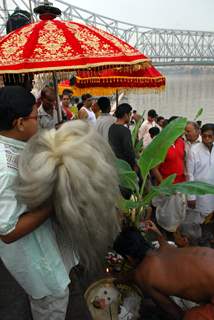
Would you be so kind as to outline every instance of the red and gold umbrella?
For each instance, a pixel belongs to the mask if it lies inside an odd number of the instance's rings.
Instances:
[[[53,20],[44,20],[27,25],[12,32],[0,39],[0,74],[11,73],[42,72],[62,70],[75,70],[99,67],[130,66],[142,66],[149,63],[149,59],[133,47],[116,37],[104,31],[98,29],[92,26],[87,26],[76,22]]]
[[[59,9],[52,7],[47,3],[34,9],[35,12],[40,14],[41,21],[27,25],[13,31],[7,35],[0,39],[0,74],[9,74],[42,73],[52,71],[54,75],[53,80],[57,93],[56,76],[56,71],[73,71],[80,72],[80,81],[77,76],[77,82],[82,90],[87,83],[93,84],[106,82],[105,77],[105,71],[109,70],[114,73],[107,80],[114,84],[114,88],[120,88],[119,79],[121,73],[126,87],[139,83],[146,82],[146,78],[142,79],[138,72],[148,69],[151,65],[150,60],[139,51],[120,39],[102,30],[100,30],[92,26],[87,26],[76,22],[53,20],[60,13]],[[160,80],[161,75],[158,74],[157,80],[153,79],[153,84],[162,81],[162,86],[164,83],[163,76]],[[136,77],[132,77],[131,72],[136,73]],[[151,80],[149,86],[152,87]],[[58,115],[60,114],[58,106]]]
[[[93,95],[97,96],[104,95],[109,95],[114,94],[116,90],[120,91],[124,91],[124,90],[141,92],[141,90],[151,90],[156,91],[164,88],[165,84],[165,77],[156,69],[151,65],[146,68],[138,70],[132,70],[118,67],[113,69],[95,70],[91,70],[77,71],[76,75],[73,80],[74,84],[75,85],[71,85],[69,80],[62,81],[58,86],[60,95],[64,89],[69,88],[73,91],[74,95],[78,96],[83,94],[89,92]]]

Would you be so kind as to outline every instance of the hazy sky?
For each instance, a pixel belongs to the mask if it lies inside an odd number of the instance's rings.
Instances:
[[[201,30],[214,31],[214,0],[90,0],[68,0],[66,1],[81,8],[82,8],[110,17],[145,26],[158,27],[190,29],[193,30]]]
[[[128,22],[150,27],[174,28],[214,31],[214,0],[90,0],[63,0],[66,2],[87,10],[109,17]],[[6,0],[9,5],[14,0]],[[2,5],[4,0],[0,0],[0,8]],[[17,3],[22,3],[22,0],[16,0]],[[57,1],[49,0],[55,4]],[[27,4],[29,0],[24,0]],[[8,5],[8,7],[12,8]]]

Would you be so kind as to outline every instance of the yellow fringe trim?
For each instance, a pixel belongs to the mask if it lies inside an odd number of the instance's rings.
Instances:
[[[140,77],[122,76],[110,76],[102,77],[104,76],[98,77],[90,77],[84,78],[76,76],[76,79],[77,83],[80,83],[84,81],[89,82],[101,82],[103,78],[104,79],[109,79],[107,80],[116,79],[126,79],[130,82],[136,81],[141,82],[141,81],[144,82],[144,80],[151,80],[149,81],[158,80],[163,80],[166,78],[162,76],[155,77],[151,76],[145,77]]]
[[[61,96],[64,89],[69,89],[73,91],[73,95],[78,97],[86,93],[89,93],[94,96],[110,96],[116,93],[116,91],[121,92],[138,94],[153,93],[158,93],[164,90],[166,86],[162,86],[157,88],[120,88],[102,87],[98,87],[78,88],[74,86],[67,87],[69,86],[60,86],[62,85],[58,86],[58,92]]]

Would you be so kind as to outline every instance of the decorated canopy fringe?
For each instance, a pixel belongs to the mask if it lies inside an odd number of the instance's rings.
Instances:
[[[93,70],[85,71],[78,71],[72,81],[74,84],[72,87],[69,80],[61,82],[58,87],[60,95],[65,88],[69,88],[73,91],[75,95],[80,95],[84,93],[89,92],[94,95],[110,95],[116,92],[114,90],[123,91],[130,91],[139,93],[143,92],[150,90],[157,91],[164,88],[165,84],[165,77],[156,69],[152,66],[143,69],[137,70],[125,70],[122,68],[113,68],[105,70],[97,71]]]

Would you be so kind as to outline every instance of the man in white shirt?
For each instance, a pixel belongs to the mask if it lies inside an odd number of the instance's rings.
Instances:
[[[148,115],[147,120],[144,121],[139,129],[138,135],[138,139],[140,140],[143,139],[143,147],[145,148],[152,140],[152,139],[149,133],[149,129],[156,126],[156,124],[155,120],[157,116],[157,114],[155,110],[152,109],[148,111]]]
[[[64,320],[66,312],[69,296],[68,284],[70,283],[69,274],[70,269],[76,264],[66,266],[64,262],[64,256],[57,242],[58,234],[54,231],[53,223],[50,219],[52,210],[51,207],[41,207],[37,209],[29,209],[17,196],[15,185],[18,175],[18,160],[25,151],[26,143],[37,131],[37,109],[33,95],[20,86],[8,86],[0,90],[0,256],[5,266],[29,296],[32,314],[34,320],[54,319],[60,320]]]
[[[103,137],[107,142],[108,140],[108,135],[110,126],[116,121],[116,118],[111,115],[110,114],[111,107],[110,103],[110,99],[106,97],[100,97],[97,102],[98,105],[101,111],[101,113],[100,115],[97,119],[96,125],[96,129]]]
[[[191,181],[201,181],[209,183],[214,185],[214,150],[213,146],[214,140],[214,124],[205,124],[201,129],[202,142],[198,143],[191,147],[189,154],[187,158],[187,169],[188,179]],[[190,195],[188,197],[188,207],[195,210],[195,215],[193,215],[196,223],[203,223],[205,218],[214,211],[214,195],[204,195],[200,196]]]
[[[191,147],[196,144],[201,142],[200,129],[197,123],[192,121],[189,121],[186,126],[185,129],[185,151],[187,156],[190,151]]]

